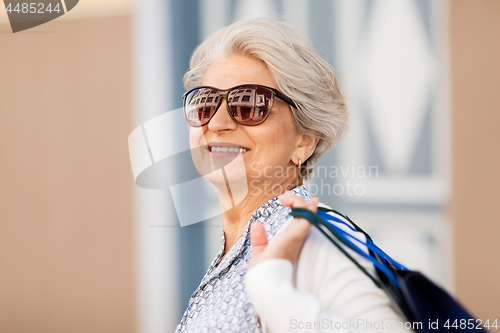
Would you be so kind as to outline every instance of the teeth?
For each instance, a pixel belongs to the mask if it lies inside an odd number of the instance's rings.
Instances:
[[[247,151],[247,149],[243,148],[224,147],[217,147],[211,146],[210,149],[211,152],[238,152],[242,153]]]

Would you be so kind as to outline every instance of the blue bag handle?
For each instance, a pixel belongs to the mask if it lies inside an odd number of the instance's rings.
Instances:
[[[406,267],[393,259],[387,254],[377,246],[375,245],[371,239],[367,237],[366,243],[362,242],[362,241],[334,225],[334,227],[352,239],[363,245],[367,246],[367,248],[377,254],[381,258],[388,261],[392,264],[397,268],[403,270],[408,270]],[[323,218],[327,222],[329,222],[329,219],[342,224],[348,227],[351,231],[359,232],[360,230],[354,228],[345,222],[338,218],[329,214],[324,211],[318,211],[318,215]]]
[[[332,234],[343,244],[368,260],[394,284],[398,289],[400,285],[398,280],[391,270],[383,263],[378,260],[374,256],[367,253],[357,246],[354,242],[364,245],[372,252],[376,254],[382,259],[389,262],[399,269],[407,270],[405,267],[394,260],[374,244],[368,236],[366,243],[358,239],[337,226],[331,220],[345,225],[350,229],[354,231],[358,231],[343,221],[323,211],[319,211],[315,213],[305,208],[292,208],[291,216],[305,218],[314,225],[329,239],[357,266],[378,286],[382,287],[380,282],[363,268],[359,263],[346,252],[343,249],[324,229],[328,230]]]

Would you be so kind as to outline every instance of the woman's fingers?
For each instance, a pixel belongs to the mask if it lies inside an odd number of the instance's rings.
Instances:
[[[303,243],[311,227],[310,222],[302,218],[294,218],[288,227],[274,237],[273,243],[268,244],[267,236],[263,225],[257,221],[253,222],[250,229],[250,240],[252,248],[252,257],[249,263],[248,270],[260,262],[272,258],[279,258],[286,259],[293,263],[297,260]],[[290,207],[303,207],[315,212],[317,209],[319,198],[312,198],[307,205],[303,198],[292,193],[286,193],[278,198],[283,205]]]
[[[299,255],[300,249],[305,239],[309,232],[311,225],[308,221],[302,218],[294,218],[288,227],[284,230],[282,234],[276,236],[278,242],[277,243],[287,248],[288,259],[293,263]],[[290,207],[303,207],[315,212],[319,202],[319,198],[316,197],[311,199],[307,205],[302,197],[290,193],[286,193],[279,198],[282,203],[283,204]]]
[[[287,234],[288,238],[293,242],[297,243],[298,242],[301,244],[307,235],[311,226],[311,224],[306,219],[300,218],[294,218],[288,229]],[[296,195],[287,193],[280,197],[280,201],[285,205],[291,207],[303,207],[315,212],[317,211],[317,207],[319,202],[319,198],[315,197],[310,200],[307,205],[303,198]]]
[[[304,199],[301,197],[292,193],[288,191],[283,194],[279,196],[279,201],[284,205],[290,207],[306,207],[306,203]]]
[[[319,198],[317,197],[313,197],[307,204],[307,208],[312,211],[315,212],[317,212],[317,210],[319,202]]]
[[[286,192],[286,193],[280,196],[279,199],[282,204],[286,206],[294,208],[299,207],[307,208],[315,212],[317,211],[317,207],[319,202],[319,198],[315,197],[310,200],[309,203],[306,204],[305,200],[301,197],[292,193],[293,192]]]
[[[311,226],[310,222],[305,219],[301,218],[294,218],[294,222],[293,220],[291,226],[292,227],[291,232],[293,231],[293,236],[296,241],[303,241],[303,240],[307,235]],[[311,199],[307,205],[306,205],[308,209],[315,212],[317,211],[317,207],[319,200],[320,199],[316,197]]]

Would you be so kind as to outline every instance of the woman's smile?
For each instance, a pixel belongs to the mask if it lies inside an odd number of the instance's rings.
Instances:
[[[229,142],[212,142],[207,145],[207,149],[209,152],[210,156],[214,156],[215,157],[221,155],[223,156],[228,155],[237,155],[240,153],[245,153],[250,150],[249,148],[233,143]]]

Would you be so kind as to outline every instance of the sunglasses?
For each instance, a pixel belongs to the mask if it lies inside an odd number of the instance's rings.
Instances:
[[[226,99],[227,110],[232,119],[237,123],[242,125],[253,126],[261,124],[266,120],[270,113],[273,103],[274,95],[294,107],[296,107],[295,103],[289,98],[276,89],[259,85],[248,84],[246,85],[240,85],[229,89],[223,90],[208,86],[203,86],[194,88],[186,92],[183,96],[183,104],[184,114],[186,121],[190,126],[197,127],[204,126],[210,121],[217,111],[222,103],[222,98]]]

